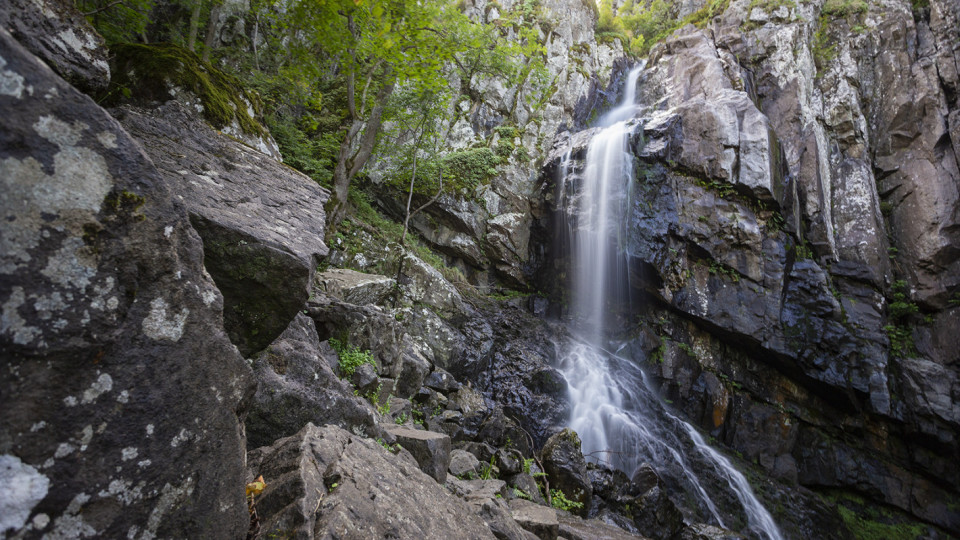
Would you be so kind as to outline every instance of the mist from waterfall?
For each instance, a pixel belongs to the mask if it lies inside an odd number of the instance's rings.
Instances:
[[[649,463],[687,496],[687,503],[696,508],[696,519],[726,527],[735,525],[717,508],[717,496],[742,506],[749,533],[774,540],[783,538],[773,520],[753,494],[744,477],[723,456],[708,446],[694,428],[669,412],[648,385],[638,363],[606,349],[610,314],[627,302],[630,290],[623,247],[626,239],[627,214],[632,197],[634,159],[628,145],[636,125],[636,88],[644,63],[629,71],[621,103],[599,120],[600,129],[591,139],[581,171],[574,171],[569,150],[560,166],[560,205],[570,248],[571,296],[571,325],[578,338],[565,345],[559,368],[567,381],[573,408],[569,425],[581,437],[583,454],[592,462],[602,462],[630,475],[643,463]],[[712,495],[700,476],[712,475],[711,491],[719,484],[728,492]]]

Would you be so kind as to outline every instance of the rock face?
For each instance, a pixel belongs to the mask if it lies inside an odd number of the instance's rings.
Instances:
[[[328,251],[323,241],[325,231],[323,209],[328,193],[309,178],[281,164],[264,154],[218,133],[201,118],[191,113],[178,101],[170,101],[154,110],[146,111],[128,108],[118,111],[117,116],[132,134],[138,138],[167,181],[177,187],[181,199],[189,210],[192,223],[204,240],[205,265],[224,296],[224,319],[231,339],[245,357],[262,350],[282,333],[307,300],[316,267]]]
[[[960,326],[955,298],[959,298],[960,206],[956,126],[958,102],[956,3],[935,1],[925,8],[898,1],[885,1],[842,13],[821,2],[773,10],[738,1],[700,30],[689,25],[653,49],[639,86],[641,105],[629,151],[635,156],[634,200],[628,212],[627,238],[623,243],[637,296],[651,300],[622,319],[641,321],[641,329],[621,328],[623,340],[632,340],[634,358],[647,360],[662,392],[702,428],[788,484],[850,491],[909,513],[913,518],[959,534],[960,514],[935,500],[958,500],[958,474],[947,464],[960,449],[955,339]],[[544,170],[543,217],[556,211],[553,180],[565,155],[573,157],[565,168],[576,183],[590,131],[561,137]],[[548,289],[565,272],[562,241],[551,246],[561,265],[545,264],[540,282]],[[550,237],[552,225],[545,218],[534,224],[533,236]],[[802,530],[819,520],[806,511]]]
[[[334,537],[365,538],[449,538],[494,539],[494,535],[463,501],[450,495],[445,488],[423,473],[408,454],[393,454],[370,439],[358,437],[334,426],[317,427],[309,424],[294,436],[279,440],[274,445],[251,452],[250,465],[253,476],[263,475],[269,484],[256,503],[261,517],[261,534],[265,537],[274,534],[297,538]]]
[[[242,537],[248,525],[243,490],[244,445],[239,422],[240,404],[253,392],[250,370],[222,330],[220,294],[202,266],[203,248],[175,192],[131,137],[102,108],[67,84],[0,28],[0,108],[5,122],[0,137],[0,208],[4,224],[0,231],[0,302],[3,306],[0,353],[4,359],[0,381],[0,455],[4,479],[20,487],[5,495],[1,532],[54,537]]]

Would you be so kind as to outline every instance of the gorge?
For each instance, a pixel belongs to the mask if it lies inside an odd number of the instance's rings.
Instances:
[[[11,0],[0,7],[0,214],[0,370],[0,538],[786,538],[960,538],[960,356],[960,4],[950,0],[655,2],[517,1],[290,3],[288,11],[245,3],[142,2],[149,20],[117,19],[116,5],[50,0]],[[354,48],[313,40],[303,9],[314,9],[319,28],[377,28]],[[398,64],[395,51],[424,44],[448,47]],[[209,28],[202,40],[193,13]]]

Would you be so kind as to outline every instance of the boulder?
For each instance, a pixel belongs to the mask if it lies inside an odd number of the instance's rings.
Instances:
[[[268,539],[272,535],[307,539],[339,537],[356,538],[451,538],[490,539],[495,537],[466,503],[454,496],[419,469],[416,462],[404,452],[395,455],[372,440],[356,436],[335,426],[319,427],[309,424],[294,436],[279,440],[271,446],[252,451],[249,456],[250,478],[262,475],[268,486],[257,499],[261,536]]]
[[[348,303],[357,305],[374,304],[380,304],[387,300],[395,291],[396,281],[385,276],[373,274],[367,274],[348,269],[331,269],[316,275],[315,280],[315,286],[326,294]]]
[[[558,512],[552,508],[521,499],[513,499],[509,503],[513,519],[522,527],[536,535],[540,540],[557,540],[560,526],[557,516]]]
[[[480,470],[480,462],[472,453],[459,449],[452,449],[450,463],[448,469],[449,473],[457,477],[468,477],[476,476]]]
[[[541,451],[541,460],[550,482],[551,489],[560,489],[567,499],[584,504],[577,513],[583,516],[589,515],[592,503],[593,488],[587,470],[586,462],[581,452],[581,442],[576,433],[568,427],[548,439]]]
[[[547,504],[535,479],[530,474],[524,473],[519,473],[505,478],[509,487],[520,490],[528,496],[532,502],[543,505]]]
[[[89,94],[105,90],[110,81],[110,70],[107,51],[103,38],[91,27],[84,16],[79,13],[73,3],[56,0],[6,0],[0,6],[0,26],[10,32],[13,38],[44,62],[59,75],[78,89]]]
[[[429,431],[416,430],[411,428],[399,426],[391,426],[386,428],[389,433],[396,438],[396,442],[412,454],[423,471],[440,483],[444,482],[447,476],[447,471],[450,465],[451,440],[449,436]]]
[[[246,357],[265,348],[282,333],[307,300],[316,266],[329,250],[323,242],[325,226],[322,210],[329,194],[309,178],[259,152],[220,133],[177,101],[171,101],[159,108],[148,111],[125,107],[115,113],[127,129],[139,139],[167,182],[177,187],[179,196],[190,212],[191,221],[204,241],[205,266],[225,296],[225,323],[231,339]]]
[[[352,432],[359,432],[372,437],[379,436],[373,409],[364,399],[354,396],[352,385],[336,376],[330,365],[336,361],[336,353],[326,343],[320,344],[312,319],[299,313],[284,333],[265,350],[253,357],[253,366],[258,385],[245,422],[248,448],[252,449],[271,444],[278,439],[296,434],[308,423],[313,422],[336,425]]]
[[[0,380],[0,465],[9,488],[4,497],[1,535],[65,537],[243,537],[249,524],[244,494],[242,405],[254,391],[252,372],[222,329],[223,298],[204,269],[202,244],[177,193],[128,133],[98,105],[68,84],[10,37],[0,25],[0,110],[4,123],[0,135],[0,297],[0,351],[4,373]]]

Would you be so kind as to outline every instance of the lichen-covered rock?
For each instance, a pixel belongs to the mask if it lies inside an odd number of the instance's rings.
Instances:
[[[329,194],[309,178],[230,138],[218,133],[175,100],[156,109],[148,110],[125,108],[117,110],[117,116],[130,132],[137,137],[167,181],[176,186],[180,197],[189,210],[192,222],[204,241],[205,265],[224,296],[226,327],[232,340],[246,357],[262,350],[282,333],[307,300],[316,266],[329,250],[323,242],[325,226],[322,208]]]
[[[4,359],[0,381],[0,449],[4,477],[19,486],[5,492],[1,534],[59,537],[243,537],[249,522],[244,496],[242,404],[253,391],[252,373],[222,329],[222,298],[204,269],[202,246],[176,193],[126,131],[90,99],[68,85],[0,28],[0,109],[5,127],[0,132],[0,301],[0,354]]]
[[[420,470],[416,462],[402,450],[396,456],[372,440],[356,436],[334,426],[319,427],[309,424],[294,436],[279,440],[272,446],[252,451],[249,456],[251,478],[262,475],[268,486],[258,498],[257,506],[262,537],[268,537],[272,534],[302,539],[339,537],[356,538],[448,538],[491,539],[496,538],[480,519],[474,516],[470,507]]]
[[[0,27],[10,32],[12,36],[28,50],[42,60],[59,75],[80,90],[89,93],[105,90],[110,81],[110,68],[107,58],[107,51],[103,39],[77,10],[73,3],[56,0],[6,0],[0,6]]]
[[[388,426],[387,430],[396,440],[397,444],[404,448],[412,454],[423,471],[441,484],[445,481],[451,460],[451,440],[449,436],[439,433],[429,431],[417,430],[400,426]]]
[[[379,432],[372,407],[363,399],[353,395],[353,389],[349,383],[337,377],[332,368],[337,362],[337,354],[326,343],[320,344],[312,319],[299,313],[283,334],[266,349],[253,358],[254,373],[258,383],[256,394],[251,402],[245,424],[248,448],[267,446],[279,439],[293,435],[310,422],[336,425],[349,431],[375,437]]]

